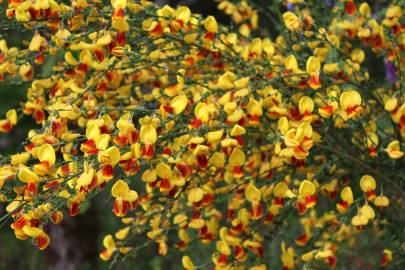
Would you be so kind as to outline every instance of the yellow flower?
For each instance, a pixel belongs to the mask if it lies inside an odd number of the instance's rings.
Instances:
[[[34,165],[34,171],[40,175],[44,175],[51,172],[56,160],[56,156],[54,148],[49,144],[45,144],[41,146],[34,149],[33,154],[36,155],[40,162],[40,164],[38,164]]]
[[[363,50],[361,49],[357,49],[357,48],[353,50],[352,50],[351,54],[351,58],[353,62],[361,64],[365,59],[365,54]]]
[[[185,6],[181,6],[179,7],[178,7],[175,13],[175,16],[177,20],[181,20],[183,23],[187,23],[189,21],[191,14],[191,12],[189,8]]]
[[[17,113],[15,109],[10,109],[12,110],[8,110],[6,114],[6,118],[12,126],[16,124],[18,119],[17,118]]]
[[[192,203],[197,203],[201,201],[203,199],[204,193],[202,189],[197,187],[189,190],[188,195],[188,201]]]
[[[404,156],[404,152],[400,150],[400,143],[398,140],[394,140],[389,144],[385,150],[389,156],[390,158],[395,159],[399,159]]]
[[[215,18],[213,16],[209,16],[204,20],[203,24],[206,30],[210,33],[217,33],[218,31],[218,25]]]
[[[115,146],[113,146],[105,150],[99,152],[98,157],[98,161],[101,163],[109,165],[114,166],[119,162],[120,158],[120,150]]]
[[[298,18],[294,13],[287,11],[289,12],[285,12],[282,17],[283,17],[284,23],[288,30],[289,29],[290,31],[294,31],[300,28],[301,26],[301,22],[300,18]]]
[[[116,250],[116,247],[115,242],[112,235],[106,235],[103,240],[103,245],[105,249],[100,253],[100,258],[105,261],[110,259],[113,254]]]
[[[36,183],[40,181],[40,179],[37,174],[32,171],[27,167],[23,165],[18,174],[19,181],[20,180],[25,183],[32,183],[30,182]]]
[[[360,5],[359,10],[360,14],[364,16],[365,17],[370,17],[371,15],[371,10],[369,5],[367,4],[369,3],[364,2]]]
[[[148,183],[151,182],[155,182],[157,179],[157,175],[155,170],[151,169],[147,169],[147,171],[146,169],[142,175],[141,179],[146,182]]]
[[[151,125],[143,125],[141,128],[140,134],[140,138],[143,143],[146,144],[151,145],[155,144],[155,143],[157,139],[157,133],[155,127],[154,127]]]
[[[391,6],[386,10],[385,19],[383,20],[383,24],[388,27],[391,27],[397,24],[402,14],[402,11],[400,6]]]
[[[375,213],[372,207],[370,206],[366,203],[366,204],[359,209],[359,213],[363,216],[364,216],[368,219],[371,220],[375,218]]]
[[[384,267],[390,263],[392,261],[393,257],[393,252],[389,249],[384,249],[383,252],[384,255],[380,261],[380,265],[383,267]]]
[[[301,182],[298,193],[298,199],[296,203],[297,209],[298,209],[298,213],[302,215],[302,214],[306,213],[307,210],[314,207],[317,201],[316,187],[313,183],[308,180],[305,180]]]
[[[27,162],[30,157],[30,153],[26,152],[18,154],[16,154],[11,156],[11,164],[15,166],[16,165],[25,164]]]
[[[127,4],[127,0],[111,0],[112,7],[115,9],[125,9]]]
[[[41,162],[47,162],[49,166],[53,166],[55,164],[56,158],[55,151],[53,147],[49,144],[45,144],[36,149],[35,153],[40,161]]]
[[[208,122],[209,118],[209,112],[207,104],[201,102],[197,104],[195,108],[194,113],[197,119],[201,120],[204,123]]]
[[[161,163],[158,164],[155,169],[156,171],[157,176],[158,176],[163,179],[168,179],[172,177],[172,171],[170,167],[166,164],[161,162]]]
[[[345,111],[346,118],[348,119],[352,118],[356,116],[362,111],[361,102],[361,98],[360,94],[356,91],[352,90],[348,90],[348,91],[343,92],[340,97],[340,105],[341,109]]]
[[[116,216],[121,217],[125,216],[127,214],[128,210],[132,210],[136,205],[136,203],[138,199],[138,194],[135,190],[130,190],[127,184],[127,183],[122,180],[117,180],[113,186],[111,190],[111,195],[116,199],[114,203],[114,206],[113,211]]]
[[[259,189],[252,183],[250,183],[246,189],[245,192],[245,196],[248,201],[251,202],[251,203],[260,201],[261,197],[261,193]]]
[[[331,250],[318,250],[315,255],[315,258],[318,259],[322,259],[327,258],[331,256],[333,256],[333,254]]]
[[[37,247],[38,245],[39,250],[44,250],[50,243],[50,239],[49,237],[41,228],[29,226],[30,225],[25,225],[22,229],[24,233],[28,236],[33,238],[35,240]]]
[[[70,65],[75,66],[79,63],[78,62],[73,55],[71,51],[67,51],[64,55],[64,58],[66,62]]]
[[[32,65],[28,63],[25,63],[19,67],[19,74],[21,77],[23,81],[31,81],[33,79],[34,71]]]
[[[375,206],[377,206],[379,208],[383,209],[389,206],[389,202],[390,203],[388,198],[387,197],[383,195],[380,195],[376,197],[373,202]]]
[[[284,59],[284,65],[287,71],[290,72],[294,73],[298,73],[299,69],[298,67],[298,63],[296,57],[294,55],[290,55]]]
[[[229,71],[228,71],[222,75],[218,78],[218,87],[222,90],[229,90],[233,88],[234,88],[234,82],[237,78],[237,76],[233,73]]]
[[[287,267],[289,269],[293,269],[295,266],[295,258],[296,254],[294,249],[291,247],[290,246],[287,250],[284,240],[281,245],[282,254],[281,256],[281,260],[283,264],[283,266]]]
[[[389,112],[391,112],[395,110],[398,106],[398,99],[396,98],[390,98],[388,99],[387,99],[384,105],[384,109],[388,111]]]
[[[260,116],[264,115],[263,114],[263,111],[262,106],[259,101],[255,100],[254,98],[250,98],[249,101],[249,102],[246,106],[246,111],[247,111],[249,116],[252,123],[256,125],[260,122]]]
[[[360,230],[368,223],[368,218],[360,213],[358,214],[352,218],[351,222],[353,226]]]
[[[36,32],[33,37],[30,43],[29,48],[30,51],[39,51],[46,47],[48,43],[47,44],[47,40],[43,37],[37,32]]]
[[[362,191],[366,193],[368,201],[374,199],[376,195],[375,194],[376,184],[375,180],[372,176],[368,175],[364,175],[360,180],[360,187]]]
[[[348,185],[347,187],[343,188],[340,194],[342,201],[338,203],[337,204],[336,206],[338,211],[341,213],[345,213],[353,202],[353,194],[351,189]]]
[[[86,188],[92,183],[94,174],[94,169],[87,164],[85,164],[84,167],[85,167],[84,171],[77,180],[77,182],[76,189],[80,190],[82,188]]]
[[[312,57],[309,57],[306,63],[306,71],[310,74],[319,74],[319,73],[321,66],[319,59],[315,56],[310,56]]]
[[[190,256],[183,256],[182,259],[182,264],[185,270],[194,270],[196,269],[193,263],[189,257]]]
[[[301,115],[302,114],[304,116],[304,120],[308,120],[307,121],[312,119],[312,113],[314,109],[314,103],[313,101],[310,97],[306,96],[305,96],[300,99],[298,106]]]
[[[183,95],[179,95],[179,96],[174,97],[171,102],[170,105],[172,107],[175,114],[179,114],[183,112],[187,106],[188,102],[188,101],[187,97]]]
[[[301,260],[305,261],[303,262],[308,262],[312,260],[314,257],[314,253],[315,255],[316,251],[310,251],[306,253],[305,252],[302,256],[301,254]]]
[[[110,34],[105,33],[105,34],[101,36],[101,37],[97,39],[96,44],[101,46],[105,46],[110,44],[112,42],[112,38]]]
[[[91,122],[90,121],[87,123],[86,134],[87,141],[86,142],[81,144],[80,148],[84,153],[91,154],[95,154],[100,150],[105,150],[107,147],[109,143],[110,139],[110,135],[108,134],[101,134],[100,127],[105,122],[101,119],[99,119],[99,120]]]

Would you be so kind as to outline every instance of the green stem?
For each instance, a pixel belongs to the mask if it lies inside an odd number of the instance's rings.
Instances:
[[[348,160],[353,162],[367,170],[370,173],[388,183],[394,186],[396,190],[400,193],[402,197],[405,197],[405,193],[403,192],[401,187],[400,187],[394,182],[386,177],[376,170],[371,167],[366,163],[352,156],[328,146],[323,144],[317,143],[319,144],[315,144],[315,146],[333,153],[345,158]]]

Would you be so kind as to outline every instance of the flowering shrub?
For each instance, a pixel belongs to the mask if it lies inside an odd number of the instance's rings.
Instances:
[[[12,217],[14,221],[11,225],[18,239],[29,239],[42,251],[52,242],[46,231],[48,222],[60,223],[65,215],[79,215],[82,204],[106,188],[111,196],[110,211],[122,221],[122,229],[104,238],[101,259],[106,260],[132,255],[149,244],[155,244],[157,255],[181,252],[183,269],[288,269],[345,267],[350,264],[359,264],[357,268],[374,266],[400,270],[405,266],[404,233],[404,159],[405,115],[404,77],[405,20],[402,14],[403,2],[388,3],[373,11],[368,4],[351,1],[272,1],[268,6],[246,1],[219,1],[218,8],[232,17],[235,27],[231,28],[219,25],[214,17],[194,14],[186,7],[157,7],[149,1],[116,0],[100,1],[9,0],[6,14],[12,23],[33,32],[27,46],[9,47],[4,39],[0,41],[0,80],[29,82],[26,101],[19,108],[11,109],[0,123],[0,132],[7,132],[16,127],[19,118],[29,114],[39,126],[28,133],[23,152],[2,158],[0,165],[0,200],[7,205],[2,222]],[[259,17],[269,21],[277,37],[271,40],[260,24]],[[371,59],[385,68],[387,75],[382,77],[372,73]],[[44,63],[52,63],[52,73],[48,77],[38,72]],[[190,254],[188,247],[199,244],[207,254]]]

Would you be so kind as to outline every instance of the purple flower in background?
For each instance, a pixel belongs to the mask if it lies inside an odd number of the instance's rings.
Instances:
[[[294,4],[293,3],[289,3],[287,4],[287,8],[289,11],[293,11],[294,9]]]
[[[334,7],[335,3],[334,4],[334,0],[325,0],[326,5],[329,9],[330,8]]]
[[[378,21],[380,21],[380,17],[376,14],[374,14],[376,13],[372,14],[372,18]]]
[[[384,62],[386,70],[386,76],[389,83],[394,84],[395,84],[396,80],[395,67],[393,63],[387,59],[384,59]]]

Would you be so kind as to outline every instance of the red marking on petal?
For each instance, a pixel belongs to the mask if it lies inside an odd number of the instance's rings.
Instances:
[[[331,267],[335,267],[336,265],[337,260],[336,256],[329,256],[328,258],[328,262],[330,266]]]
[[[85,74],[86,72],[87,74],[88,69],[88,65],[84,63],[80,63],[76,68],[77,72]]]
[[[279,197],[276,197],[274,200],[274,204],[278,206],[283,206],[284,204],[283,198]]]
[[[254,125],[258,125],[260,122],[260,116],[256,115],[249,115],[250,123]]]
[[[38,192],[37,191],[37,187],[35,183],[30,183],[26,184],[24,191],[24,196],[29,197],[35,196]]]
[[[127,43],[126,39],[126,35],[125,32],[118,32],[116,38],[117,45],[122,46],[123,46]]]
[[[171,106],[165,106],[167,105],[163,106],[163,109],[167,112],[171,114],[174,112],[174,108]]]
[[[202,120],[200,119],[193,119],[190,124],[193,128],[197,128],[202,125]]]
[[[70,204],[69,209],[69,215],[71,216],[75,216],[79,214],[80,212],[80,205],[77,203],[74,202]]]
[[[189,177],[187,176],[191,175],[192,170],[191,166],[187,165],[185,162],[181,162],[176,164],[176,167],[180,172],[183,177]]]
[[[243,146],[244,142],[244,140],[242,136],[240,135],[236,136],[235,137],[236,141],[237,139],[238,145]]]
[[[226,216],[228,220],[230,220],[234,219],[236,214],[235,215],[235,211],[234,209],[230,209],[228,208],[226,212]]]
[[[136,143],[139,139],[140,134],[139,133],[137,130],[133,130],[135,131],[131,131],[129,138],[129,143],[132,144]]]
[[[105,55],[103,50],[101,49],[97,49],[94,51],[94,55],[95,54],[97,59],[99,62],[103,62],[105,58]],[[101,90],[99,89],[98,88],[97,86],[97,89],[98,90]]]
[[[223,254],[222,254],[218,256],[218,263],[220,266],[224,266],[227,265],[228,259],[227,261],[227,256]]]
[[[353,14],[357,11],[357,7],[355,3],[353,1],[349,0],[346,4],[346,11],[348,15],[352,15]]]
[[[236,178],[241,178],[243,176],[243,172],[241,167],[239,166],[234,166],[233,171],[233,176]]]
[[[144,157],[149,158],[153,157],[154,153],[154,149],[153,145],[148,144],[147,143],[143,149],[142,148],[142,153]]]
[[[25,217],[21,217],[16,220],[16,221],[11,224],[11,228],[14,229],[22,229],[27,223],[27,219],[26,221]]]
[[[298,210],[298,213],[301,215],[305,214],[307,210],[307,208],[305,202],[301,201],[297,201],[296,205]]]
[[[165,178],[163,178],[160,183],[160,189],[164,191],[167,191],[171,189],[171,185],[169,179]]]
[[[113,12],[112,17],[116,19],[120,19],[124,18],[125,14],[125,10],[122,8],[117,8],[119,9],[115,9]]]
[[[374,199],[376,196],[375,190],[371,190],[370,188],[370,190],[366,192],[367,199],[370,201]]]
[[[114,175],[114,170],[112,166],[110,165],[104,165],[102,171],[103,176],[108,179],[112,179]]]
[[[40,54],[35,57],[34,62],[38,65],[40,65],[44,63],[46,58],[45,55],[41,54]]]
[[[57,180],[53,180],[55,181],[52,181],[44,185],[44,189],[50,189],[58,187],[59,183],[59,181]]]
[[[126,215],[127,213],[127,204],[122,199],[118,198],[117,198],[114,203],[113,210],[114,214],[119,217],[122,217]]]
[[[43,250],[48,247],[49,243],[50,243],[50,239],[48,235],[44,234],[45,235],[37,236],[36,239],[39,250]]]
[[[70,169],[69,164],[64,164],[61,168],[63,175],[69,175],[70,171]]]
[[[45,115],[44,111],[40,110],[35,110],[33,116],[37,124],[38,124],[42,123],[45,119]]]
[[[265,218],[265,222],[266,224],[270,224],[274,223],[274,215],[270,213],[268,213]]]
[[[161,36],[163,33],[163,27],[161,23],[159,22],[150,32],[151,35],[154,36]]]
[[[206,168],[208,164],[208,160],[206,156],[204,155],[206,154],[199,154],[197,157],[197,159],[198,163],[201,168]]]
[[[259,202],[253,202],[250,211],[250,216],[253,220],[260,219],[263,215],[263,210]]]
[[[6,122],[2,125],[0,127],[0,131],[5,132],[10,132],[13,126],[12,125],[10,122],[11,121],[8,121]]]

